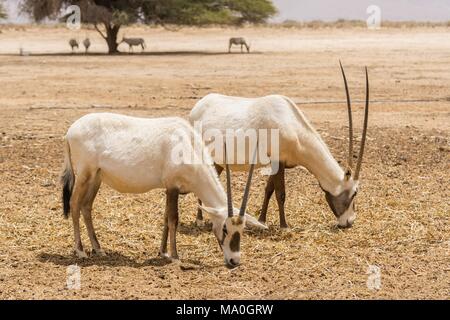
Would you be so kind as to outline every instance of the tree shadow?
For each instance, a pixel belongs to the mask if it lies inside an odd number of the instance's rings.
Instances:
[[[111,54],[101,52],[85,53],[71,53],[67,52],[53,53],[30,53],[24,56],[35,57],[76,57],[99,56],[124,57],[130,57],[137,56],[135,57],[148,56],[210,56],[233,55],[245,55],[262,54],[262,52],[255,52],[247,53],[233,52],[229,53],[225,51],[220,52],[208,51],[157,51],[153,52],[138,52],[132,53],[122,52]],[[0,54],[0,56],[20,56],[19,54],[9,53]]]

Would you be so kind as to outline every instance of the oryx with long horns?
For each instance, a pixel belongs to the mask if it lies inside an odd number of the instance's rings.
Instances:
[[[287,228],[284,209],[285,197],[285,169],[299,166],[303,166],[317,178],[321,188],[325,193],[326,200],[337,219],[338,225],[342,227],[350,227],[356,219],[355,204],[355,199],[358,189],[360,173],[367,133],[369,105],[369,84],[367,68],[365,69],[366,81],[366,92],[364,122],[359,157],[354,174],[352,174],[353,138],[353,129],[351,105],[347,81],[343,67],[340,65],[344,80],[349,120],[349,153],[348,166],[345,171],[341,168],[330,152],[327,146],[302,112],[291,99],[280,95],[274,95],[258,98],[247,98],[226,96],[217,94],[210,94],[201,99],[192,110],[190,114],[190,124],[201,123],[203,130],[219,130],[223,132],[225,129],[244,130],[264,130],[279,129],[279,154],[266,154],[278,169],[269,177],[265,190],[265,195],[259,220],[265,223],[269,201],[275,190],[280,216],[280,224],[281,228]],[[246,166],[230,166],[234,170],[246,169]],[[197,214],[197,221],[202,221],[202,214],[200,210]],[[216,163],[220,175],[222,164]]]
[[[66,218],[71,214],[74,228],[75,250],[79,257],[87,257],[81,241],[79,225],[80,212],[82,213],[88,234],[95,253],[104,254],[95,233],[91,215],[93,203],[102,181],[121,193],[143,193],[158,188],[164,188],[166,192],[165,221],[160,251],[161,255],[166,256],[168,239],[170,240],[170,258],[178,259],[176,244],[176,234],[178,223],[178,195],[192,192],[205,204],[200,208],[209,215],[213,225],[212,229],[220,245],[227,265],[233,267],[240,263],[240,240],[246,223],[261,228],[268,228],[253,217],[245,213],[253,166],[251,166],[241,210],[233,208],[231,199],[230,178],[228,173],[227,194],[224,190],[212,165],[212,159],[205,149],[201,139],[188,122],[180,118],[160,118],[150,119],[133,117],[109,113],[92,113],[81,118],[71,125],[66,135],[64,172],[62,177],[63,187],[63,205]],[[187,161],[178,161],[175,150],[180,151],[180,144],[182,152],[193,156]]]

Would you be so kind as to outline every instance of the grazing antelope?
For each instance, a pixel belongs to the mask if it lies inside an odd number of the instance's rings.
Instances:
[[[140,38],[125,38],[124,36],[121,42],[121,43],[124,42],[129,45],[129,51],[133,51],[133,46],[140,46],[142,47],[142,51],[144,51],[146,46],[145,43],[144,39]]]
[[[327,146],[305,116],[289,98],[278,95],[274,95],[253,99],[210,94],[199,101],[191,111],[190,116],[191,124],[199,121],[204,129],[241,129],[245,131],[249,129],[279,129],[279,154],[276,158],[278,170],[276,174],[270,176],[265,189],[265,195],[259,219],[260,222],[265,223],[269,201],[274,191],[278,204],[281,228],[287,228],[284,210],[285,196],[285,169],[299,166],[303,166],[317,178],[321,188],[324,192],[326,200],[335,216],[340,227],[350,227],[356,218],[355,205],[355,197],[358,191],[359,179],[367,133],[369,104],[369,81],[366,67],[366,99],[363,130],[358,161],[353,176],[352,172],[353,140],[353,131],[351,105],[347,82],[343,67],[340,64],[342,75],[344,80],[349,121],[349,145],[348,166],[345,172],[333,157]],[[197,222],[202,223],[202,214],[199,210],[197,214]],[[230,166],[234,170],[242,170],[247,166]],[[220,166],[220,159],[216,159],[216,167]],[[268,154],[271,159],[275,157]]]
[[[228,173],[227,194],[220,183],[216,172],[212,166],[212,160],[204,147],[201,139],[188,122],[180,118],[164,118],[146,119],[108,113],[95,113],[84,116],[71,125],[66,134],[64,171],[62,177],[64,214],[66,219],[71,212],[74,227],[75,251],[79,257],[87,257],[80,238],[79,219],[81,210],[94,253],[104,255],[96,236],[91,216],[92,206],[102,181],[121,193],[144,193],[156,188],[166,188],[165,224],[160,249],[160,255],[167,256],[167,242],[170,238],[170,257],[174,260],[178,259],[176,244],[176,233],[178,222],[178,195],[193,192],[205,204],[200,208],[209,215],[213,224],[213,231],[223,252],[225,261],[228,266],[233,267],[240,263],[240,241],[245,223],[261,228],[267,228],[253,217],[245,213],[247,199],[251,181],[253,166],[250,170],[243,201],[240,210],[232,207],[229,175]],[[175,141],[174,137],[181,137],[184,151],[190,153],[197,159],[205,159],[206,161],[189,163],[172,161],[173,151],[181,141]]]
[[[71,45],[72,53],[74,53],[74,48],[76,47],[78,50],[79,46],[78,41],[76,39],[72,38],[73,39],[70,39],[69,43],[70,47]]]
[[[231,47],[234,45],[240,45],[241,49],[241,54],[243,51],[243,47],[245,46],[248,53],[250,52],[250,45],[248,44],[247,43],[245,39],[241,37],[234,37],[229,39],[229,48],[228,52],[231,53]]]
[[[85,41],[84,39],[83,44],[85,48],[85,53],[87,54],[89,49],[91,45],[91,42],[89,38],[85,38]]]

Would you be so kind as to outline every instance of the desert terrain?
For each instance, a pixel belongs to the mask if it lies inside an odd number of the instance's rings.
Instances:
[[[124,28],[120,35],[143,37],[147,43],[147,51],[130,54],[124,44],[119,47],[124,54],[105,56],[106,44],[94,30],[71,31],[63,27],[3,26],[0,35],[0,299],[360,299],[448,299],[450,295],[450,145],[450,27],[367,30],[363,28],[334,29],[242,28],[182,28],[176,31],[141,26]],[[178,242],[181,265],[158,257],[165,203],[164,190],[156,190],[140,195],[121,194],[103,185],[95,202],[93,216],[97,234],[108,256],[79,259],[73,254],[73,233],[71,219],[63,219],[59,178],[63,161],[63,137],[71,123],[83,115],[94,112],[111,112],[144,117],[180,116],[186,118],[196,102],[210,92],[252,97],[277,93],[291,97],[319,131],[336,159],[345,167],[347,151],[347,118],[344,89],[338,63],[339,58],[346,68],[354,109],[355,136],[359,142],[363,120],[364,66],[369,68],[371,97],[368,139],[356,207],[358,217],[352,229],[337,229],[335,219],[314,176],[301,168],[288,169],[286,179],[286,215],[291,230],[280,231],[276,200],[272,198],[268,213],[268,231],[247,230],[242,241],[242,265],[231,270],[224,266],[222,253],[208,227],[200,228],[195,225],[196,199],[192,194],[181,197]],[[248,211],[257,216],[262,203],[266,178],[257,171],[252,186]],[[251,54],[226,53],[230,36],[245,36],[251,43]],[[81,289],[67,289],[67,268],[72,265],[81,266]],[[70,54],[69,39],[75,37],[81,42],[87,34],[93,43],[87,56],[82,48],[75,54]],[[234,202],[239,204],[247,174],[233,173]],[[380,287],[373,289],[369,284],[373,265],[380,269]],[[81,222],[84,247],[90,248],[85,227]]]

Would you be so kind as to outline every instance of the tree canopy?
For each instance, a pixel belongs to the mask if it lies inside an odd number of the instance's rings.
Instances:
[[[223,25],[237,25],[245,23],[262,23],[275,14],[276,10],[271,0],[24,0],[22,9],[38,22],[46,18],[58,18],[62,15],[63,9],[71,5],[78,5],[81,10],[81,22],[93,24],[108,44],[110,54],[117,51],[117,34],[122,25],[138,22],[149,24],[196,25],[218,24]],[[101,30],[99,26],[104,26],[105,32]]]
[[[4,19],[7,18],[7,15],[2,3],[1,0],[0,1],[0,19]]]

